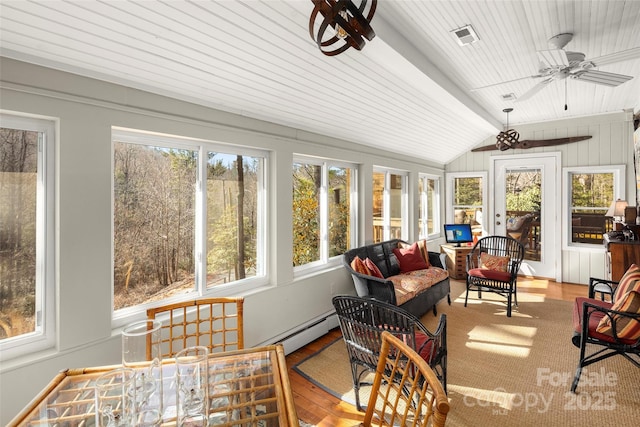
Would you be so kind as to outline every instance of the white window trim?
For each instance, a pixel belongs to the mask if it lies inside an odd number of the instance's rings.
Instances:
[[[488,230],[488,224],[487,222],[489,217],[488,204],[488,171],[480,171],[478,172],[451,172],[445,174],[446,186],[446,206],[445,223],[452,223],[454,220],[453,204],[454,182],[456,178],[482,178],[482,190],[483,194],[482,207],[482,230]],[[444,237],[443,229],[439,236]]]
[[[192,293],[177,295],[163,300],[161,304],[177,302],[190,299],[196,296],[218,296],[239,295],[269,284],[267,250],[266,252],[268,215],[266,179],[268,172],[269,155],[267,151],[215,141],[149,132],[143,130],[112,127],[111,152],[113,154],[113,144],[116,139],[120,142],[170,148],[178,148],[199,151],[199,162],[196,183],[196,206],[194,254],[195,262],[195,289]],[[262,213],[258,218],[259,228],[256,245],[258,265],[256,269],[256,276],[208,288],[204,250],[206,239],[206,217],[201,213],[206,212],[205,186],[207,153],[211,151],[263,158],[264,162],[262,170],[258,177],[258,187],[257,204]],[[114,270],[112,257],[111,264],[111,299],[112,327],[117,328],[144,317],[148,308],[159,305],[160,301],[123,308],[117,311],[113,311],[113,294]],[[113,196],[113,156],[112,154],[111,191]],[[114,251],[112,238],[111,254],[113,258]],[[111,236],[113,236],[113,218],[111,224]],[[111,203],[113,217],[113,197]]]
[[[563,250],[567,250],[589,252],[600,252],[604,249],[601,244],[578,243],[574,243],[570,241],[571,228],[569,224],[571,223],[571,191],[570,178],[571,174],[590,173],[613,173],[614,185],[614,199],[626,199],[626,165],[603,165],[601,166],[567,167],[562,169],[563,178],[562,199],[562,231],[562,246]]]
[[[0,360],[6,360],[54,347],[56,334],[55,275],[56,256],[55,251],[55,240],[56,236],[55,227],[55,148],[58,138],[59,122],[56,118],[27,115],[0,110],[0,127],[33,131],[40,133],[44,136],[39,144],[38,165],[37,215],[36,227],[38,231],[36,241],[36,278],[37,298],[42,298],[39,304],[41,326],[39,330],[13,338],[0,341]]]

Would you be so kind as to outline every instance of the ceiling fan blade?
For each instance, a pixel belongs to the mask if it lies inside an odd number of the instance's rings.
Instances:
[[[575,79],[606,86],[611,87],[615,87],[633,78],[634,77],[630,76],[619,74],[594,70],[589,70],[584,72],[578,73],[572,76]]]
[[[518,142],[516,146],[511,148],[519,148],[524,149],[536,147],[552,146],[581,141],[593,138],[590,136],[577,136],[575,137],[568,137],[551,139],[541,140],[523,140]],[[498,149],[496,145],[492,144],[475,148],[471,150],[472,152],[489,151],[496,150]]]
[[[640,58],[640,47],[636,47],[638,48],[634,48],[606,55],[591,59],[588,61],[593,63],[597,67],[608,64],[620,62]]]
[[[545,79],[541,81],[515,100],[514,102],[520,102],[526,100],[530,98],[536,94],[545,87],[551,82],[556,79],[553,74],[552,76]]]
[[[567,55],[565,51],[561,49],[554,49],[552,50],[547,50],[537,51],[538,58],[543,65],[542,69],[551,68],[563,68],[569,66],[569,61]]]
[[[530,76],[522,77],[510,80],[492,84],[480,87],[472,88],[470,90],[471,92],[475,92],[480,90],[489,88],[501,85],[519,81],[527,79],[543,77],[540,75],[534,75]]]

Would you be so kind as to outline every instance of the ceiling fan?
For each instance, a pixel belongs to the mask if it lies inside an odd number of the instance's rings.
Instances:
[[[538,74],[531,76],[494,84],[474,89],[473,91],[529,78],[543,78],[537,84],[514,101],[519,102],[529,99],[551,83],[569,78],[612,87],[618,86],[634,77],[630,76],[601,71],[594,69],[600,66],[632,59],[640,57],[640,48],[634,48],[602,56],[597,58],[587,59],[584,53],[565,50],[564,48],[573,38],[573,33],[562,33],[552,37],[548,40],[549,44],[553,49],[537,51],[539,62]]]

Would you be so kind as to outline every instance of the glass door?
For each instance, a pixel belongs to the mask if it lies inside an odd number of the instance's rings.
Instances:
[[[560,246],[560,216],[557,210],[561,205],[557,199],[559,182],[560,162],[559,153],[540,154],[536,155],[492,157],[492,164],[493,183],[495,191],[493,215],[494,234],[511,236],[522,243],[525,249],[525,258],[521,269],[521,273],[540,277],[546,277],[560,280],[560,261],[561,257]]]

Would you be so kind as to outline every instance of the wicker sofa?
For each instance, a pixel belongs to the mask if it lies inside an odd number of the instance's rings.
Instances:
[[[416,316],[420,317],[431,309],[437,315],[436,304],[445,297],[450,305],[450,284],[447,270],[443,266],[442,258],[439,253],[426,251],[429,260],[427,269],[401,273],[399,261],[393,249],[410,245],[399,238],[352,249],[343,254],[343,264],[352,277],[357,295],[361,297],[368,297],[383,301],[402,308]],[[357,256],[362,260],[369,259],[376,265],[383,277],[377,277],[359,272],[352,268],[352,263]]]

